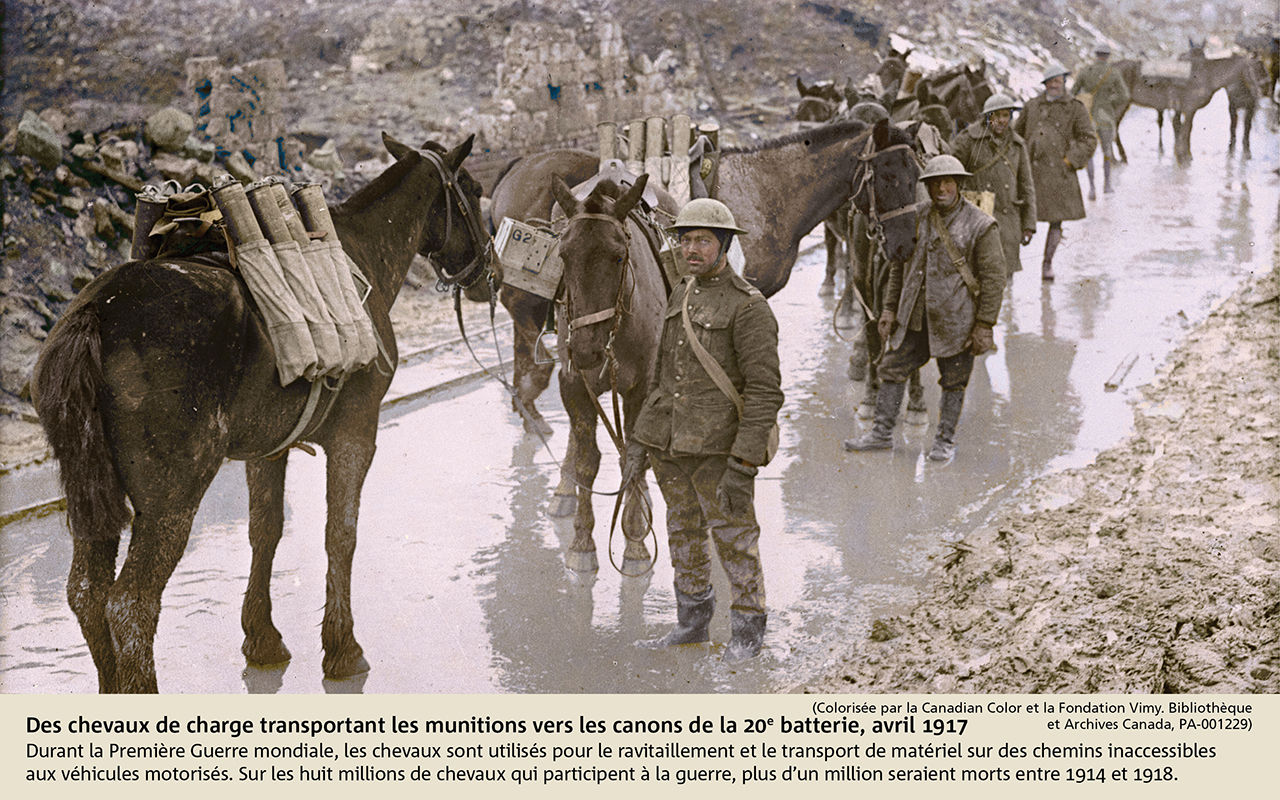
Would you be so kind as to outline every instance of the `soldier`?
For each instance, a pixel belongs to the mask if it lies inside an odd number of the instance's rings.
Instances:
[[[1013,272],[1021,270],[1019,246],[1028,244],[1034,236],[1037,216],[1035,186],[1032,178],[1029,151],[1025,141],[1010,129],[1012,113],[1020,107],[1010,96],[996,93],[985,102],[982,119],[970,125],[952,140],[952,152],[972,175],[966,182],[966,189],[992,192],[994,196],[994,216],[999,224],[1004,251],[1007,279],[1011,281]]]
[[[1096,61],[1083,69],[1073,83],[1072,94],[1082,101],[1089,111],[1096,130],[1102,153],[1104,181],[1104,193],[1112,193],[1111,175],[1114,158],[1113,143],[1116,136],[1117,116],[1130,102],[1130,92],[1119,71],[1109,61],[1111,50],[1107,43],[1099,43],[1095,49]],[[1092,155],[1086,166],[1089,183],[1089,200],[1096,200],[1095,177]]]
[[[1086,214],[1076,172],[1087,164],[1098,143],[1093,124],[1083,103],[1065,92],[1065,79],[1069,72],[1059,64],[1051,64],[1043,73],[1044,93],[1029,100],[1014,124],[1014,130],[1028,143],[1037,202],[1037,218],[1050,223],[1042,265],[1042,281],[1052,281],[1055,277],[1052,266],[1053,257],[1063,236],[1062,221],[1084,219]]]
[[[709,531],[731,586],[731,639],[723,658],[730,662],[759,655],[766,624],[765,592],[758,545],[760,530],[754,511],[754,476],[770,455],[769,446],[783,398],[778,351],[778,324],[764,296],[728,266],[727,254],[734,234],[743,234],[726,205],[708,198],[692,200],[681,210],[672,229],[678,236],[689,276],[671,293],[649,393],[634,427],[624,472],[629,477],[648,455],[668,508],[667,523],[677,605],[677,625],[663,637],[637,643],[651,649],[706,641],[715,603],[708,550]]]
[[[928,457],[935,461],[949,461],[955,454],[954,436],[975,357],[994,347],[993,329],[998,319],[1005,280],[1003,247],[996,221],[960,195],[959,180],[971,176],[953,155],[939,155],[930,160],[920,177],[928,189],[931,202],[929,212],[920,218],[917,248],[908,264],[892,263],[878,332],[889,344],[879,366],[881,382],[872,429],[859,438],[845,441],[847,451],[889,450],[893,448],[893,431],[909,374],[934,358],[937,362],[942,390],[937,433]]]

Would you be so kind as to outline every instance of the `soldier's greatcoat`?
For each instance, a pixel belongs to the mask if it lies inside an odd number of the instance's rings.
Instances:
[[[1088,112],[1081,101],[1069,94],[1051,101],[1043,94],[1030,100],[1014,122],[1014,130],[1027,142],[1035,186],[1038,221],[1057,222],[1082,219],[1086,216],[1082,193],[1076,171],[1086,166],[1098,143],[1096,133]]]
[[[999,225],[1008,276],[1021,269],[1020,256],[1022,230],[1035,231],[1037,219],[1037,198],[1031,168],[1029,150],[1024,139],[1010,129],[997,137],[983,119],[970,125],[951,141],[952,152],[974,176],[964,179],[963,189],[993,192],[995,199],[994,216]]]

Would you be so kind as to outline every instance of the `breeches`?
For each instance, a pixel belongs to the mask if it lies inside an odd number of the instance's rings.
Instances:
[[[920,331],[908,330],[902,343],[897,349],[888,351],[883,357],[879,366],[879,376],[882,382],[897,383],[906,382],[912,372],[927,364],[931,357],[929,344],[927,320]],[[955,355],[936,359],[940,375],[939,384],[944,391],[964,390],[970,378],[974,363],[974,356],[966,349]]]
[[[1115,158],[1113,146],[1116,132],[1114,127],[1106,126],[1098,126],[1096,130],[1100,146],[1099,149],[1104,159],[1110,161],[1114,162]]]
[[[666,503],[669,546],[677,590],[695,596],[711,587],[708,539],[713,540],[722,566],[730,582],[733,609],[747,613],[765,613],[765,593],[758,544],[760,532],[752,503],[739,513],[727,515],[716,498],[716,489],[726,468],[725,456],[697,457],[678,457],[650,450],[653,471]]]

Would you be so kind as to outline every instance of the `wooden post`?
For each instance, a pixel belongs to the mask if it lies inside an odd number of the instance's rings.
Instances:
[[[688,151],[691,144],[691,120],[687,114],[677,114],[672,117],[671,142],[670,146],[671,158],[671,166],[668,186],[668,190],[673,196],[678,206],[682,207],[690,200],[690,190],[688,164],[689,160]]]
[[[665,130],[666,120],[661,116],[652,116],[647,119],[646,128],[644,170],[650,177],[650,181],[655,181],[665,188],[662,173],[662,158],[665,142]]]
[[[606,162],[617,158],[617,126],[615,122],[607,121],[597,124],[600,164],[602,168]]]
[[[628,152],[626,160],[626,169],[633,174],[638,175],[644,172],[645,142],[645,132],[646,124],[643,119],[634,119],[629,124],[627,129],[628,147]]]

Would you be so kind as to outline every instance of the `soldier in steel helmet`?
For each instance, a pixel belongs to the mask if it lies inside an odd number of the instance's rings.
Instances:
[[[1013,128],[1028,144],[1036,194],[1038,219],[1049,223],[1042,266],[1042,281],[1054,281],[1053,258],[1063,237],[1062,222],[1083,219],[1086,215],[1077,172],[1087,164],[1097,145],[1096,133],[1088,111],[1080,100],[1066,93],[1065,82],[1068,70],[1057,64],[1050,64],[1043,73],[1044,93],[1028,101]]]
[[[845,441],[845,448],[854,451],[890,450],[893,446],[893,432],[909,374],[936,358],[942,391],[937,431],[928,458],[935,461],[948,461],[955,455],[955,433],[975,358],[994,347],[993,329],[998,319],[1006,276],[1003,248],[996,221],[960,195],[960,181],[971,175],[955,156],[940,154],[929,161],[919,179],[925,183],[931,200],[928,213],[920,215],[916,250],[908,263],[893,263],[878,328],[887,345],[879,367],[880,384],[872,428],[861,437]]]
[[[1104,183],[1103,193],[1112,193],[1112,167],[1115,162],[1113,146],[1116,134],[1117,119],[1121,111],[1130,104],[1130,92],[1118,69],[1110,61],[1111,50],[1108,44],[1101,42],[1095,48],[1095,62],[1083,68],[1073,83],[1072,94],[1085,103],[1096,129],[1102,155]],[[1089,183],[1089,200],[1096,200],[1095,176],[1092,154],[1086,166]]]
[[[689,276],[673,291],[667,307],[653,378],[628,447],[625,472],[630,475],[648,455],[668,509],[667,524],[677,606],[677,626],[660,638],[637,643],[652,649],[707,641],[716,598],[711,584],[708,539],[712,539],[731,588],[731,638],[723,659],[734,661],[756,656],[761,650],[766,623],[765,592],[758,543],[760,532],[754,509],[754,476],[768,458],[770,440],[783,399],[778,351],[778,324],[763,294],[729,267],[727,256],[734,235],[744,235],[727,206],[711,198],[691,200],[680,212],[671,230],[678,236]],[[731,386],[722,389],[698,355],[694,343],[700,345]]]
[[[1035,185],[1032,177],[1029,150],[1021,136],[1011,130],[1012,113],[1020,107],[1011,96],[996,93],[985,102],[981,119],[966,127],[951,142],[952,152],[972,175],[965,183],[965,189],[992,192],[994,196],[994,216],[999,224],[1004,251],[1007,280],[1011,280],[1013,272],[1021,270],[1020,247],[1029,243],[1034,235],[1037,218]]]

